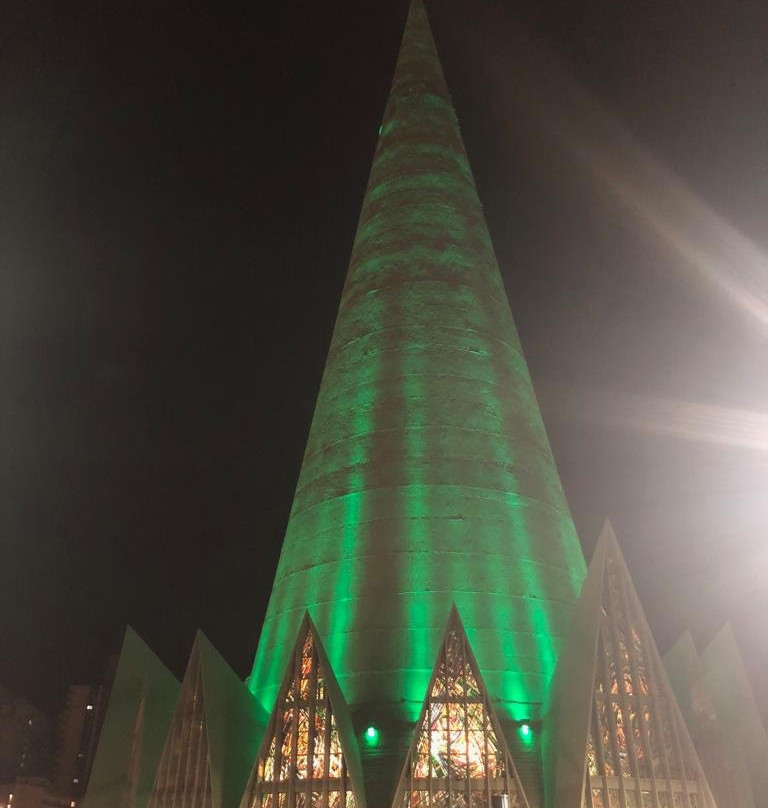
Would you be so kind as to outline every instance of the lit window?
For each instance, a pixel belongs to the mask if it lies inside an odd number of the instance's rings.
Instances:
[[[511,758],[494,715],[458,615],[454,611],[440,650],[437,664],[400,783],[400,796],[395,805],[399,808],[480,808],[489,805],[488,795],[508,794],[510,808],[520,808],[526,804]]]
[[[92,704],[88,704],[86,707],[87,712],[88,711],[92,711],[93,710],[93,706]]]
[[[312,630],[308,628],[296,648],[287,681],[284,685],[282,700],[272,717],[270,744],[257,763],[257,779],[250,796],[250,808],[355,808],[356,803],[341,743],[341,739]],[[313,794],[311,802],[304,795]]]
[[[628,806],[648,807],[657,803],[664,808],[686,805],[711,806],[710,798],[703,785],[693,749],[683,732],[671,703],[653,651],[652,640],[646,633],[642,611],[623,567],[612,554],[605,561],[598,643],[598,664],[596,668],[590,732],[587,749],[587,764],[590,780],[587,795],[591,791],[591,808],[607,808],[618,804],[618,790],[609,787],[608,778],[620,778]],[[668,791],[648,791],[642,787],[654,776]],[[694,803],[693,795],[703,793],[704,801]]]

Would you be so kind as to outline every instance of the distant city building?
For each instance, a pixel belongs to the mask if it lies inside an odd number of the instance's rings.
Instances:
[[[422,1],[413,0],[354,241],[352,256],[273,588],[247,687],[201,634],[197,635],[181,686],[132,630],[127,632],[83,808],[683,808],[768,808],[768,784],[748,803],[726,785],[718,807],[695,743],[708,735],[703,724],[692,733],[678,703],[613,531],[606,524],[587,568],[560,482]],[[712,701],[724,733],[750,701],[721,683],[738,671],[716,664],[714,651],[707,668]],[[750,725],[736,777],[762,783],[768,764],[756,725]]]
[[[109,696],[110,685],[109,681],[101,685],[77,685],[69,688],[64,709],[54,724],[44,712],[24,699],[13,696],[6,691],[0,691],[0,772],[0,808],[77,808],[85,793]],[[111,663],[107,676],[109,680],[114,667]]]
[[[0,706],[0,808],[66,808],[68,801],[52,796],[48,778],[52,759],[52,725],[47,715],[24,698],[15,696],[6,691],[2,691],[3,702]]]
[[[104,719],[109,693],[109,684],[103,685],[76,685],[69,688],[65,707],[59,718],[57,728],[57,747],[53,766],[52,785],[54,792],[67,798],[68,804],[73,804],[72,808],[78,805],[85,793],[101,729]]]
[[[51,792],[50,783],[47,778],[21,777],[9,783],[4,783],[0,789],[0,808],[69,808],[71,802]]]
[[[13,696],[6,691],[4,703],[0,704],[0,781],[5,782],[20,777],[39,777],[48,775],[51,759],[51,723],[47,715],[24,698]]]

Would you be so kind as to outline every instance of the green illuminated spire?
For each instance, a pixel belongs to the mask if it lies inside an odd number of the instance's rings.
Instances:
[[[584,560],[556,470],[422,2],[415,0],[411,7],[359,223],[349,269],[282,552],[250,682],[251,691],[271,710],[306,610],[316,625],[361,740],[369,724],[380,730],[379,744],[361,749],[368,776],[385,783],[402,764],[425,695],[451,606],[456,603],[490,696],[503,721],[536,717],[584,574]]]

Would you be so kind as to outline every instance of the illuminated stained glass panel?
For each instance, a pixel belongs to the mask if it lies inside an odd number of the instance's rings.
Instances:
[[[454,611],[441,648],[438,661],[404,770],[395,804],[399,808],[488,808],[493,794],[508,794],[510,808],[527,808],[527,804],[499,726],[493,714],[462,626]]]
[[[669,691],[662,685],[663,675],[635,595],[617,560],[609,553],[606,560],[594,693],[587,753],[587,773],[586,805],[596,808],[715,808],[690,741]]]
[[[148,808],[212,808],[212,797],[207,736],[205,727],[202,676],[199,653],[195,647],[182,687],[179,704],[162,754]]]
[[[356,808],[338,728],[328,693],[326,675],[322,669],[315,639],[311,626],[307,623],[301,634],[267,734],[267,739],[257,762],[256,775],[251,785],[250,808]]]

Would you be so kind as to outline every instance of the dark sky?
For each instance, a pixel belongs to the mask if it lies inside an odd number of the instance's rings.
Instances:
[[[0,681],[53,705],[67,683],[97,680],[129,621],[174,670],[181,672],[198,625],[241,675],[247,674],[270,588],[406,11],[404,0],[248,3],[103,0],[2,0],[0,16]],[[768,658],[768,271],[762,253],[768,254],[768,5],[763,1],[435,0],[428,6],[507,287],[570,503],[587,553],[591,553],[604,516],[611,517],[662,649],[688,626],[704,642],[725,619],[733,619],[754,670]]]

